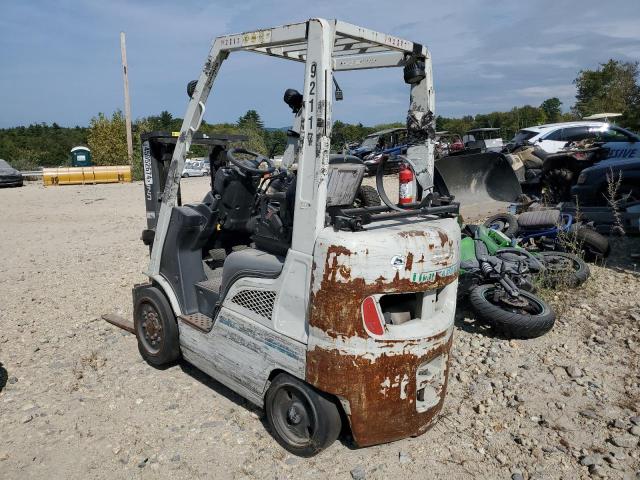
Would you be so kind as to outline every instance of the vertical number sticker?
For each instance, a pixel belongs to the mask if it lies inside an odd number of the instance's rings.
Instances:
[[[314,112],[316,89],[316,83],[317,63],[313,62],[310,67],[310,76],[311,80],[309,85],[308,102],[309,109],[308,124],[307,128],[309,129],[307,137],[308,139],[308,145],[312,145],[314,134],[313,136],[314,122]]]

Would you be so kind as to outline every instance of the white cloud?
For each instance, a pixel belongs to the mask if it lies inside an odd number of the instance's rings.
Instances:
[[[551,55],[563,53],[569,53],[579,51],[584,47],[576,44],[566,44],[558,44],[551,46],[544,47],[542,46],[530,46],[523,48],[532,54],[539,55]]]
[[[531,98],[538,98],[545,99],[551,97],[562,97],[564,98],[574,96],[576,92],[575,86],[571,85],[562,84],[560,85],[556,85],[532,86],[523,88],[516,90],[516,93],[521,96]]]

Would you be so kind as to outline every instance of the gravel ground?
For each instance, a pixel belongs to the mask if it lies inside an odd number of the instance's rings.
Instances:
[[[184,363],[159,371],[141,361],[134,337],[100,320],[101,314],[114,311],[131,316],[131,285],[144,280],[147,252],[139,237],[145,221],[142,184],[124,185],[74,186],[45,189],[35,184],[0,191],[0,299],[0,479],[79,478],[312,478],[369,479],[401,477],[459,478],[568,479],[596,477],[638,479],[640,466],[640,278],[627,255],[640,251],[639,240],[615,240],[615,255],[605,267],[592,267],[593,278],[577,291],[553,293],[559,319],[552,331],[541,338],[525,341],[505,341],[476,325],[460,307],[457,318],[450,386],[444,410],[435,427],[421,437],[359,450],[343,439],[317,457],[305,460],[291,456],[277,445],[266,429],[263,413],[224,387]],[[184,201],[199,199],[206,190],[206,179],[189,179],[184,182]]]

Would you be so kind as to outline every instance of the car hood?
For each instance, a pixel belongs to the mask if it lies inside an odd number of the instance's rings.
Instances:
[[[352,150],[351,149],[351,154],[359,155],[360,154],[371,152],[373,151],[373,148],[365,147],[359,147]]]
[[[0,167],[0,176],[21,176],[21,173],[17,170],[11,167],[7,168],[6,167],[4,168]]]
[[[602,160],[596,164],[590,167],[583,170],[583,172],[590,172],[602,170],[608,170],[612,168],[616,170],[628,170],[632,169],[635,170],[640,169],[640,157],[636,157],[634,158],[629,158],[621,159],[615,158]]]

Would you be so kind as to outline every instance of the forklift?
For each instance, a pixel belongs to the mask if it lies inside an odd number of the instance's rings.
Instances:
[[[331,445],[343,431],[359,446],[375,445],[425,433],[442,407],[447,384],[458,280],[460,228],[457,222],[458,204],[434,191],[434,95],[430,53],[423,45],[339,21],[315,18],[304,22],[215,38],[198,80],[186,87],[190,98],[179,136],[171,139],[155,134],[142,138],[147,226],[141,237],[151,250],[146,282],[133,287],[134,329],[141,355],[153,366],[168,365],[182,358],[264,410],[272,436],[286,449],[299,456],[311,457]],[[383,194],[381,206],[353,206],[367,167],[355,156],[330,154],[334,76],[335,72],[394,67],[401,71],[410,94],[407,119],[408,147],[405,159],[419,183],[417,201],[399,206]],[[220,137],[204,138],[198,131],[215,78],[227,56],[243,50],[304,64],[303,92],[288,88],[283,99],[294,116],[281,166],[256,152],[232,146],[235,139]],[[211,187],[201,202],[183,205],[179,197],[181,174],[191,144],[210,145]]]

